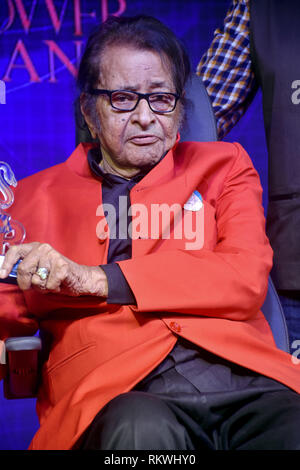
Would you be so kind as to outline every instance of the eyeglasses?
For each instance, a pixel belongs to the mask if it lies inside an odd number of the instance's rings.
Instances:
[[[141,99],[145,99],[147,102],[151,110],[156,113],[169,113],[175,110],[177,102],[180,97],[179,95],[173,93],[161,92],[148,93],[144,94],[136,92],[124,90],[113,90],[113,91],[101,89],[91,89],[90,93],[94,95],[108,95],[110,99],[110,103],[113,108],[120,111],[133,111],[137,106]]]

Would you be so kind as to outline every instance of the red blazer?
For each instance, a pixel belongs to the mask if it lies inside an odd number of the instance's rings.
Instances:
[[[162,221],[160,237],[134,237],[132,244],[132,259],[118,262],[137,300],[137,306],[108,305],[103,299],[91,297],[69,297],[56,294],[41,294],[31,290],[24,293],[14,286],[1,284],[0,324],[2,337],[34,333],[39,326],[52,335],[53,341],[50,355],[43,368],[43,384],[39,393],[37,409],[41,425],[31,444],[31,449],[71,449],[102,406],[117,395],[128,391],[162,361],[173,347],[179,335],[224,358],[282,382],[298,392],[300,388],[299,367],[292,362],[291,356],[276,348],[269,326],[260,310],[266,294],[268,277],[272,262],[272,251],[265,234],[265,222],[261,200],[262,191],[258,176],[248,156],[238,144],[222,143],[178,143],[163,160],[132,189],[130,195],[132,204],[144,204],[150,215],[152,204],[184,205],[196,189],[203,197],[203,216],[204,244],[197,249],[187,249],[190,234],[183,231],[182,239],[174,237],[175,221],[171,221],[171,236],[163,236],[167,229],[166,222]],[[109,240],[105,235],[101,205],[101,180],[91,174],[87,161],[88,145],[80,145],[66,162],[27,178],[19,183],[11,213],[27,228],[27,241],[47,242],[67,257],[86,265],[98,265],[106,263]],[[182,210],[183,221],[193,220],[195,225],[200,211]]]

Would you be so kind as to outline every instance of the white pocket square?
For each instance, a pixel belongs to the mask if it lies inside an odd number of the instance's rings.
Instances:
[[[202,198],[201,194],[198,191],[194,191],[191,196],[188,200],[184,205],[184,209],[192,211],[199,211],[203,206]]]

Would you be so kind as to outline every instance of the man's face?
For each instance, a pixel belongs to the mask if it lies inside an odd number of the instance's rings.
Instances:
[[[121,175],[130,177],[138,173],[143,167],[155,164],[175,143],[180,121],[181,112],[179,102],[173,112],[166,114],[157,114],[151,110],[146,100],[142,99],[134,111],[126,112],[113,109],[107,95],[97,97],[96,106],[96,112],[100,128],[94,130],[100,141],[103,157],[109,161],[111,166]],[[136,49],[128,46],[110,46],[105,49],[102,58],[101,74],[96,88],[111,90],[129,90],[142,93],[163,92],[176,92],[167,61],[162,62],[161,57],[155,52]]]

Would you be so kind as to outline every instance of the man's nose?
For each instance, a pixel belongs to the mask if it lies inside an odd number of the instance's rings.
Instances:
[[[133,122],[137,122],[140,126],[144,128],[149,126],[149,125],[155,121],[155,114],[150,108],[148,103],[146,99],[141,99],[132,114],[132,120]]]

